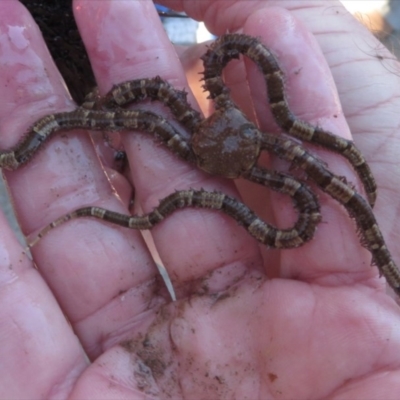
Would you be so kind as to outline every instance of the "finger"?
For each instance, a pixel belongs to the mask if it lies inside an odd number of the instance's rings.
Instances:
[[[148,303],[154,296],[156,270],[139,232],[128,231],[91,220],[74,221],[53,231],[33,249],[33,255],[36,263],[83,343],[88,354],[95,355],[119,339],[142,311],[152,308]],[[67,132],[52,139],[43,151],[21,169],[6,174],[20,222],[25,233],[33,232],[69,211],[84,205],[99,205],[122,212],[127,212],[113,192],[98,162],[97,156],[89,139],[84,132]],[[0,102],[1,148],[8,148],[18,142],[26,128],[41,116],[58,111],[70,110],[74,108],[35,25],[17,1],[1,2],[5,11],[0,13],[4,39],[1,43],[0,84],[7,102]]]
[[[90,56],[94,71],[103,93],[110,89],[112,85],[128,79],[160,76],[178,89],[186,89],[187,85],[184,74],[173,47],[165,35],[154,9],[151,1],[135,2],[115,2],[111,1],[95,2],[76,1],[75,5],[77,21]],[[179,291],[180,285],[191,283],[190,291],[205,290],[202,282],[198,288],[194,283],[198,278],[227,264],[232,271],[231,278],[215,278],[215,290],[228,284],[246,271],[247,266],[258,260],[257,247],[244,230],[237,226],[236,222],[222,215],[208,211],[196,210],[185,210],[174,214],[152,230],[155,242],[160,255],[172,278],[175,289]],[[135,134],[131,134],[126,137],[126,147],[138,200],[145,212],[154,208],[162,198],[176,190],[192,188],[218,189],[228,193],[235,193],[232,188],[220,180],[208,176],[179,161],[176,156],[161,146],[154,144],[154,139]],[[96,13],[103,22],[99,24],[92,17]],[[193,97],[188,93],[189,102],[195,104]],[[148,31],[149,21],[152,21],[152,29]],[[161,112],[159,108],[152,108],[157,112]]]
[[[0,296],[1,300],[0,317],[0,333],[2,344],[0,348],[0,397],[9,399],[34,398],[67,398],[76,379],[87,366],[87,360],[79,342],[53,295],[45,282],[26,255],[8,225],[3,213],[0,213]],[[6,11],[11,18],[15,10],[20,11],[20,7],[2,4],[0,12]],[[5,36],[4,27],[0,25],[0,42]]]

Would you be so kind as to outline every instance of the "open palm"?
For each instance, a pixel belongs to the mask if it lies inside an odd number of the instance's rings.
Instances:
[[[370,255],[360,244],[353,223],[341,206],[320,192],[323,220],[313,241],[295,250],[270,250],[262,257],[258,244],[232,220],[215,212],[191,209],[176,213],[151,231],[158,251],[171,277],[178,299],[171,303],[140,233],[89,219],[75,220],[54,230],[32,250],[38,270],[34,269],[1,216],[0,251],[0,337],[0,398],[83,398],[281,399],[341,398],[396,399],[400,390],[400,312],[394,300],[385,291],[385,282],[370,265]],[[376,216],[396,261],[400,261],[398,212],[400,180],[397,166],[400,150],[398,141],[400,80],[397,73],[398,65],[370,34],[347,14],[338,2],[178,0],[163,3],[187,12],[191,17],[204,21],[215,35],[236,31],[259,37],[276,54],[286,75],[290,106],[299,117],[342,136],[353,137],[371,165],[379,186]],[[160,75],[178,88],[188,87],[184,68],[164,33],[151,1],[75,0],[73,8],[102,94],[121,81]],[[84,205],[95,205],[126,213],[126,207],[115,194],[98,161],[92,142],[82,131],[58,135],[28,166],[6,175],[23,230],[28,235],[68,211]],[[27,127],[42,115],[74,108],[33,22],[17,0],[0,1],[0,148],[13,147]],[[203,187],[238,195],[233,183],[207,175],[181,162],[151,138],[138,134],[126,134],[123,139],[139,204],[146,213],[172,190]],[[254,111],[262,130],[277,131],[267,107],[263,82],[254,65],[249,63],[228,65],[226,78],[240,107]],[[258,190],[246,188],[245,198],[280,227],[289,225],[294,217],[290,199],[274,194],[261,204]],[[344,160],[325,151],[312,148],[334,171],[356,184],[354,173]],[[265,161],[275,168],[287,168],[275,159]],[[270,270],[278,271],[279,277],[266,279]],[[186,66],[191,52],[182,54]]]

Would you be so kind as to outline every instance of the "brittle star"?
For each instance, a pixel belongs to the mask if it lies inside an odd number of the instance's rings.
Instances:
[[[85,207],[64,215],[41,230],[29,246],[35,245],[48,231],[73,218],[90,216],[134,229],[150,229],[173,212],[186,207],[195,207],[219,210],[232,217],[260,242],[272,248],[292,248],[300,246],[313,238],[316,226],[321,221],[320,206],[316,196],[306,184],[290,174],[266,169],[256,165],[261,151],[268,151],[287,161],[294,167],[304,170],[308,177],[323,191],[343,205],[355,222],[361,239],[361,244],[371,252],[373,264],[377,266],[392,288],[400,295],[400,273],[387,248],[372,210],[376,197],[376,184],[366,160],[352,142],[300,120],[291,112],[285,93],[284,74],[274,56],[258,39],[241,34],[225,34],[215,41],[202,58],[204,63],[204,85],[215,105],[215,112],[205,120],[187,101],[185,92],[176,89],[159,77],[129,81],[115,86],[105,97],[90,96],[85,104],[74,111],[48,115],[37,121],[30,129],[25,137],[15,148],[0,153],[0,168],[15,169],[27,163],[47,139],[56,132],[80,128],[103,131],[139,130],[156,136],[174,153],[183,160],[190,162],[208,173],[232,179],[241,177],[290,196],[298,213],[297,220],[291,229],[279,229],[264,221],[237,199],[219,192],[192,189],[173,193],[162,200],[152,212],[141,216],[129,216],[96,207]],[[222,72],[227,63],[243,54],[256,63],[265,79],[269,103],[276,122],[287,134],[303,141],[311,142],[341,155],[346,158],[356,171],[364,187],[368,201],[343,179],[330,171],[320,159],[316,157],[295,141],[261,131],[236,107],[222,78]],[[160,101],[169,108],[176,120],[192,135],[187,139],[166,119],[150,111],[122,109],[125,105],[142,101],[147,98]]]

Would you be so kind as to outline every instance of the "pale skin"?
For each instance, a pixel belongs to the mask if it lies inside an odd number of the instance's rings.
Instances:
[[[230,219],[215,212],[188,210],[175,214],[153,230],[154,241],[169,272],[178,297],[174,304],[170,301],[140,233],[87,219],[71,222],[50,232],[32,251],[38,270],[34,268],[1,216],[0,243],[0,336],[0,398],[142,399],[146,398],[217,399],[397,398],[400,388],[400,313],[397,304],[388,294],[376,268],[370,268],[370,254],[361,247],[353,224],[341,206],[320,193],[323,220],[312,242],[296,250],[268,251],[264,260],[255,241]],[[296,114],[337,134],[353,138],[366,157],[378,182],[377,218],[395,260],[400,263],[398,210],[400,189],[398,129],[400,121],[400,82],[397,65],[371,34],[334,2],[290,1],[187,1],[164,2],[204,21],[215,34],[238,30],[258,37],[275,52],[288,76],[289,101]],[[123,80],[159,75],[179,88],[188,88],[183,67],[165,36],[150,1],[75,1],[76,15],[102,94]],[[56,137],[26,167],[6,175],[24,233],[30,234],[66,212],[85,205],[96,205],[126,213],[126,207],[115,195],[99,164],[90,140],[83,132],[70,132]],[[42,115],[74,108],[45,49],[41,36],[17,0],[0,1],[0,148],[8,148],[15,144],[29,125]],[[147,136],[127,133],[123,139],[139,204],[146,213],[162,198],[176,189],[198,188],[217,189],[233,195],[238,194],[232,183],[207,175],[183,163]],[[261,203],[258,191],[249,191],[246,185],[248,203],[282,227],[292,221],[291,200],[273,195]],[[276,130],[266,109],[265,91],[253,65],[246,63],[254,106],[262,130]],[[356,183],[355,174],[342,158],[313,149],[335,172]],[[227,78],[242,107],[249,112],[250,99],[236,92],[245,85],[238,66],[227,67]],[[119,177],[114,184],[124,192],[127,184]],[[272,166],[283,170],[287,166],[272,159]],[[184,65],[190,65],[190,54],[184,53]],[[265,280],[273,269],[279,278]]]

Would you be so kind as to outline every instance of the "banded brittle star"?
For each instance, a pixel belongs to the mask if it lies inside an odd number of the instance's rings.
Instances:
[[[214,42],[202,58],[204,63],[204,86],[215,103],[215,112],[206,120],[187,103],[185,92],[177,90],[160,78],[134,80],[117,85],[103,98],[94,96],[81,107],[72,112],[58,113],[43,117],[32,126],[25,137],[15,148],[0,153],[0,168],[15,169],[27,163],[47,139],[56,132],[78,128],[103,131],[137,130],[155,135],[174,153],[184,160],[193,163],[206,172],[232,179],[241,177],[290,196],[298,213],[297,220],[291,229],[279,229],[263,221],[241,202],[222,193],[193,190],[175,192],[162,200],[157,208],[144,216],[129,216],[96,207],[84,207],[61,217],[44,228],[30,245],[34,245],[48,231],[73,218],[91,216],[134,229],[150,229],[177,209],[188,207],[210,208],[221,211],[233,218],[261,243],[274,248],[292,248],[300,246],[312,239],[317,225],[321,221],[320,207],[316,196],[305,183],[287,173],[268,170],[256,165],[261,151],[268,151],[287,161],[294,167],[304,170],[308,177],[323,191],[343,205],[355,222],[361,239],[361,244],[371,252],[373,264],[377,266],[393,289],[400,295],[400,273],[387,248],[371,208],[376,200],[376,185],[368,165],[360,152],[351,141],[346,140],[296,118],[290,110],[285,94],[284,75],[273,55],[258,39],[240,34],[226,34]],[[227,63],[243,54],[256,63],[265,79],[269,103],[276,122],[287,134],[303,141],[308,141],[335,152],[346,158],[357,172],[367,194],[368,202],[340,177],[332,173],[323,162],[293,140],[260,131],[234,104],[222,79],[222,72]],[[127,104],[139,102],[147,98],[162,102],[169,108],[176,119],[191,135],[189,140],[164,118],[149,111],[121,109]]]

